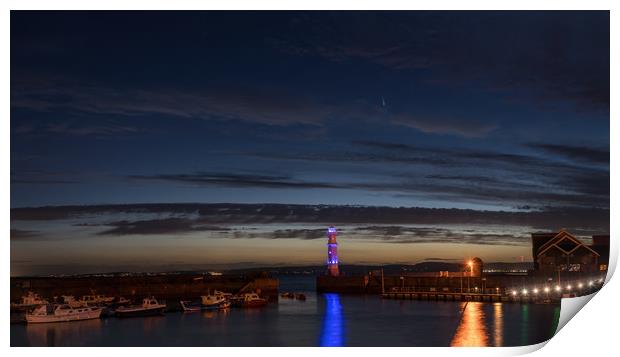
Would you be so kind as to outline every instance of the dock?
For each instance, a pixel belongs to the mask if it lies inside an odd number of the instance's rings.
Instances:
[[[433,291],[422,291],[412,288],[395,288],[389,291],[382,292],[382,298],[387,299],[421,300],[440,301],[467,301],[490,302],[519,303],[558,303],[561,301],[552,296],[545,294],[539,296],[535,295],[528,296],[522,295],[516,295],[512,296],[508,294],[485,292],[455,292]]]

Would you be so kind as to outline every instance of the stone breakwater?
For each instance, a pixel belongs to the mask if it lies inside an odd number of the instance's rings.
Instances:
[[[168,305],[174,305],[180,300],[199,299],[201,295],[217,290],[234,294],[257,291],[263,296],[271,300],[277,300],[279,283],[277,279],[269,277],[265,274],[243,275],[227,275],[215,276],[199,274],[184,273],[180,274],[163,274],[116,276],[87,276],[65,277],[11,277],[11,301],[16,301],[29,292],[34,292],[47,299],[51,300],[62,295],[72,295],[77,298],[84,295],[97,294],[118,297],[122,297],[139,302],[144,296],[154,296],[158,299],[167,301]]]

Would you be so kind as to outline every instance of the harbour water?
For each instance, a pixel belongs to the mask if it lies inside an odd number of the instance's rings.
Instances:
[[[559,318],[559,305],[464,302],[449,302],[381,299],[381,296],[367,295],[317,294],[314,290],[314,277],[280,277],[280,291],[304,292],[307,297],[306,301],[280,298],[279,303],[272,303],[261,309],[234,309],[190,313],[174,312],[160,316],[128,319],[108,318],[87,321],[30,325],[10,324],[11,346],[513,346],[535,344],[553,337]]]

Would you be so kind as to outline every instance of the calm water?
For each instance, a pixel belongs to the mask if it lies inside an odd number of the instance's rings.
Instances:
[[[559,316],[559,305],[537,305],[443,302],[384,300],[377,296],[362,296],[331,294],[315,294],[314,289],[314,278],[282,277],[280,281],[281,291],[304,291],[309,299],[305,301],[283,299],[262,309],[231,309],[223,311],[192,313],[169,313],[164,316],[122,319],[111,318],[78,322],[26,325],[11,324],[11,346],[509,346],[539,343],[551,337],[555,331]]]

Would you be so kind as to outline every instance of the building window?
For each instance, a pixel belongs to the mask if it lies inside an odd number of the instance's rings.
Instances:
[[[581,264],[570,264],[568,268],[568,271],[574,272],[581,271],[580,266],[581,268]]]
[[[606,271],[607,269],[607,264],[600,264],[599,269],[601,271]]]

